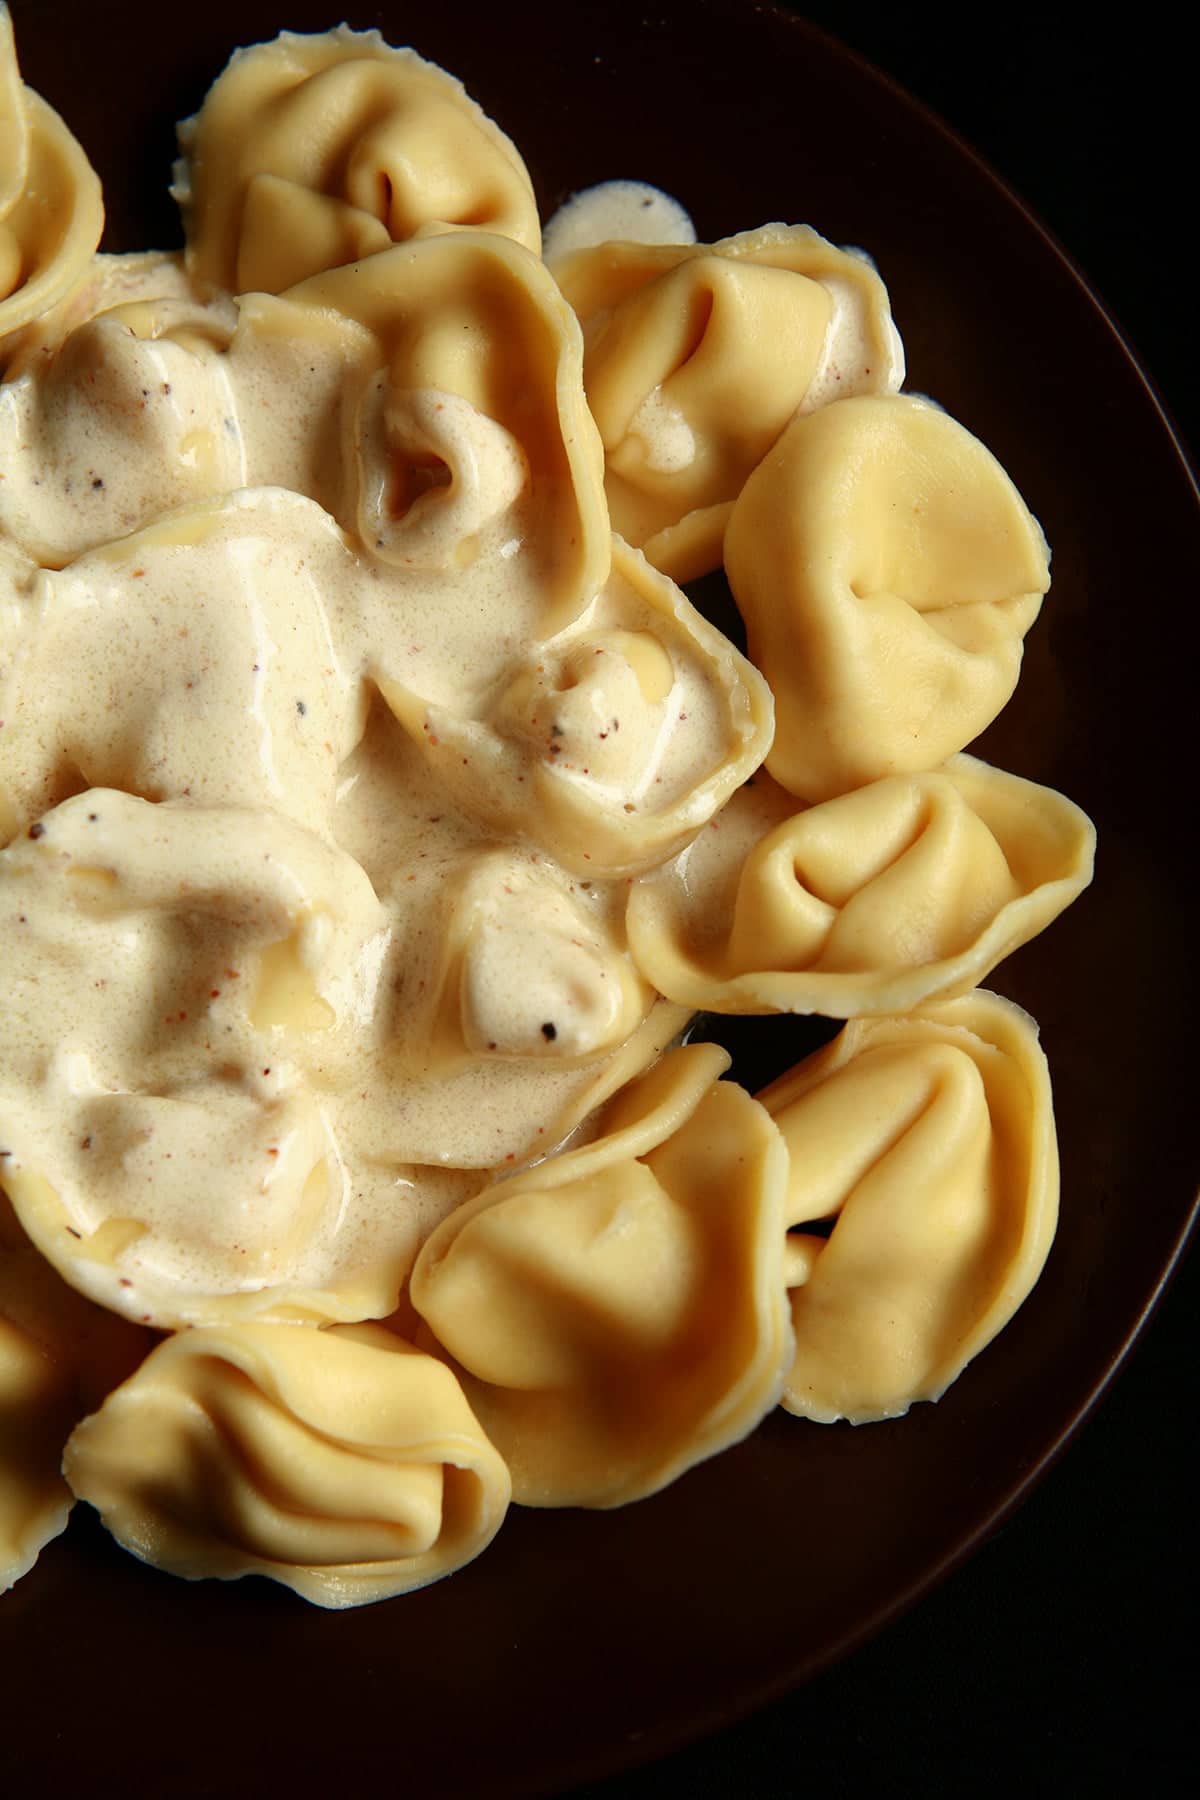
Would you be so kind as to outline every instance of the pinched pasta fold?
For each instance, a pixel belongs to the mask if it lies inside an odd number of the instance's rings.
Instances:
[[[1095,834],[1088,817],[1062,795],[960,753],[930,773],[888,777],[798,812],[794,798],[763,773],[731,799],[714,831],[705,833],[674,861],[639,879],[631,889],[626,922],[635,959],[659,992],[690,1006],[725,1012],[787,1011],[848,1018],[863,1014],[898,1013],[975,987],[1009,953],[1044,929],[1091,880]]]
[[[842,394],[895,390],[903,378],[903,355],[883,284],[871,263],[858,252],[839,250],[808,228],[771,225],[708,245],[605,243],[569,254],[554,265],[558,280],[585,327],[585,385],[606,451],[606,482],[614,529],[645,550],[651,562],[680,580],[692,579],[718,566],[729,506],[791,418]]]
[[[966,429],[928,401],[902,394],[844,399],[794,421],[748,482],[734,508],[725,541],[726,573],[747,628],[751,656],[773,687],[779,718],[768,767],[778,783],[805,800],[825,800],[883,776],[933,768],[972,740],[1008,702],[1019,675],[1024,635],[1036,617],[1049,584],[1048,554],[1040,528],[997,460]]]
[[[589,602],[608,574],[610,547],[599,441],[582,392],[580,327],[542,264],[519,245],[489,233],[463,231],[423,238],[291,286],[281,297],[252,296],[244,301],[231,359],[256,358],[275,341],[299,339],[309,369],[318,335],[332,347],[342,410],[342,496],[315,493],[357,536],[366,554],[400,570],[459,583],[478,561],[482,606],[496,604],[497,560],[511,586],[513,556],[529,570],[544,628],[561,628]],[[258,480],[295,479],[255,454],[253,418],[247,420]],[[285,391],[293,376],[285,362],[280,375]]]
[[[85,275],[103,228],[104,212],[100,184],[81,147],[54,110],[20,81],[8,5],[0,5],[0,367],[3,361],[4,339],[61,301]]]
[[[540,641],[500,687],[489,716],[483,718],[428,704],[395,682],[380,682],[386,699],[459,805],[493,828],[519,832],[521,819],[536,812],[540,839],[562,864],[582,877],[621,877],[656,865],[692,838],[760,764],[771,742],[773,716],[770,692],[755,668],[642,555],[614,537],[612,577],[590,608],[564,633]]]
[[[677,1049],[612,1104],[599,1138],[501,1182],[452,1215],[426,1242],[412,1274],[410,1297],[439,1350],[449,1355],[476,1412],[512,1471],[515,1499],[525,1505],[613,1506],[646,1495],[746,1434],[774,1403],[791,1353],[781,1266],[786,1161],[778,1134],[761,1107],[738,1087],[716,1080],[729,1057],[713,1045]]]
[[[844,1418],[856,1423],[899,1416],[918,1400],[936,1400],[1012,1316],[1032,1289],[1049,1251],[1057,1221],[1059,1171],[1049,1074],[1033,1020],[999,995],[980,991],[897,1018],[851,1021],[830,1045],[759,1094],[783,1135],[789,1153],[787,1261],[796,1349],[782,1397],[785,1409],[821,1423]]]
[[[414,1590],[462,1566],[486,1547],[502,1523],[510,1498],[509,1472],[480,1428],[450,1370],[381,1328],[243,1324],[179,1333],[159,1345],[139,1371],[74,1430],[62,1463],[74,1495],[94,1505],[117,1540],[151,1565],[191,1579],[265,1574],[319,1605],[342,1609]]]
[[[471,1560],[496,1534],[508,1505],[609,1507],[642,1498],[743,1437],[778,1403],[812,1420],[889,1418],[941,1393],[1029,1293],[1053,1236],[1059,1181],[1049,1082],[1032,1021],[974,983],[1055,917],[1091,879],[1092,826],[1067,799],[960,753],[1008,699],[1050,575],[1041,530],[995,458],[932,403],[899,394],[905,356],[870,259],[783,224],[700,245],[680,204],[635,183],[575,195],[544,263],[531,179],[516,149],[451,76],[370,32],[290,33],[236,54],[180,135],[185,252],[93,256],[103,220],[98,182],[61,120],[23,86],[0,0],[0,1347],[0,1590],[24,1574],[80,1496],[135,1555],[187,1578],[266,1575],[326,1608],[414,1590]],[[681,1039],[696,1010],[847,1017],[841,1036],[756,1098],[728,1080],[725,1050]],[[679,588],[723,562],[750,641],[748,657]]]
[[[181,162],[176,167],[176,195],[184,208],[190,273],[201,291],[278,292],[304,277],[370,256],[431,226],[472,228],[509,236],[536,254],[541,246],[537,208],[528,174],[515,146],[467,95],[460,82],[409,50],[392,49],[376,31],[357,32],[344,27],[317,36],[290,33],[237,53],[209,92],[199,113],[180,127]]]

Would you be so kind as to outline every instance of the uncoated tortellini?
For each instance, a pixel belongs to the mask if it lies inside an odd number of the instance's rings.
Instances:
[[[1006,955],[1042,930],[1091,880],[1095,832],[1086,816],[1062,795],[960,754],[932,773],[888,777],[805,810],[763,773],[737,793],[712,829],[672,863],[638,881],[631,890],[627,919],[635,959],[660,992],[683,1004],[725,1012],[793,1011],[837,1017],[898,1012],[975,986]]]
[[[0,3],[0,363],[3,367],[3,338],[56,305],[83,278],[102,231],[104,215],[100,184],[81,147],[52,108],[21,82],[8,7]]]
[[[352,1326],[320,1331],[306,1325],[242,1325],[182,1332],[160,1344],[141,1369],[74,1431],[64,1457],[64,1471],[75,1495],[94,1504],[117,1540],[148,1563],[188,1578],[267,1575],[321,1606],[343,1608],[412,1591],[460,1567],[486,1547],[504,1519],[511,1491],[506,1466],[480,1429],[450,1370],[377,1326]]]
[[[177,169],[177,195],[185,207],[189,269],[200,288],[276,292],[317,271],[360,260],[429,226],[468,226],[512,237],[536,253],[541,246],[538,213],[529,177],[517,149],[466,94],[460,82],[407,49],[393,49],[376,33],[343,28],[312,37],[284,32],[274,41],[238,51],[210,91],[197,117],[179,129],[185,157]]]
[[[759,1095],[783,1133],[789,1151],[787,1275],[797,1346],[782,1398],[787,1410],[820,1423],[844,1418],[856,1423],[899,1416],[917,1400],[936,1400],[1011,1317],[1033,1287],[1049,1251],[1057,1218],[1059,1171],[1048,1070],[1032,1019],[1000,996],[980,991],[900,1018],[851,1021],[832,1043]],[[832,1220],[828,1237],[805,1228]]]
[[[428,1239],[412,1272],[411,1297],[436,1343],[452,1357],[470,1401],[512,1470],[515,1500],[530,1505],[615,1506],[654,1492],[693,1464],[743,1437],[775,1402],[792,1351],[782,1270],[784,1155],[779,1135],[763,1110],[741,1088],[716,1080],[729,1057],[714,1045],[676,1050],[613,1102],[601,1137],[494,1186],[450,1216]]]
[[[732,500],[796,411],[808,411],[837,395],[893,389],[903,378],[903,358],[882,281],[865,256],[834,247],[809,228],[772,225],[709,245],[607,243],[576,252],[554,266],[559,282],[584,324],[586,391],[605,446],[608,494],[614,529],[645,550],[651,561],[678,580],[692,579],[720,564],[722,535]]]
[[[793,423],[747,483],[734,509],[725,540],[726,571],[747,628],[751,655],[771,683],[778,709],[777,732],[766,766],[787,790],[806,800],[826,799],[887,774],[932,768],[972,740],[1006,704],[1018,680],[1024,635],[1036,617],[1049,583],[1048,553],[1041,530],[997,460],[965,429],[928,401],[898,394],[841,400]]]

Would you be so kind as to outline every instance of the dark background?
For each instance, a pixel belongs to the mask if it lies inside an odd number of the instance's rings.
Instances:
[[[1198,1406],[1196,1304],[1200,1294],[1200,1262],[1193,1254],[1108,1396],[1028,1500],[971,1559],[874,1641],[768,1710],[653,1767],[578,1791],[583,1800],[676,1796],[909,1795],[1173,1794],[1191,1790],[1195,1735],[1192,1625],[1197,1588],[1196,1491],[1191,1472]],[[860,51],[948,121],[1028,202],[1087,275],[1137,349],[1185,434],[1200,443],[1195,367],[1193,256],[1196,104],[1191,46],[1174,41],[1164,6],[1143,6],[1106,25],[1094,14],[1009,6],[983,10],[831,5],[795,9]],[[137,1703],[151,1673],[128,1669],[132,1738],[127,1762],[103,1744],[86,1792],[172,1791],[179,1765],[138,1762]],[[1167,623],[1193,610],[1198,571],[1180,567],[1175,591],[1131,594],[1150,632],[1161,631],[1164,655],[1180,655]],[[159,193],[170,138],[146,146],[135,179]],[[394,1793],[419,1795],[403,1759],[403,1695],[398,1694]],[[1196,814],[1191,767],[1163,772],[1178,787],[1184,827]],[[20,1735],[0,1684],[0,1763],[6,1734]],[[346,1787],[356,1786],[352,1718],[346,1719]],[[1145,1192],[1155,1191],[1155,1145],[1144,1146]],[[179,1696],[192,1731],[206,1729],[191,1694]],[[539,9],[508,0],[517,27]],[[206,13],[187,21],[188,43],[204,34]],[[537,1695],[530,1694],[528,1732],[538,1732]],[[74,1695],[54,1696],[69,1722]],[[430,28],[413,8],[412,38]],[[128,8],[114,2],[103,15],[114,22]],[[211,1721],[219,1719],[223,1695],[213,1691]],[[290,1792],[314,1792],[292,1772]],[[244,1792],[230,1763],[228,1792]],[[67,32],[63,56],[80,55]],[[172,118],[173,95],[155,107]]]
[[[1200,1396],[1200,1265],[1193,1250],[1107,1396],[1032,1495],[978,1553],[874,1641],[768,1710],[644,1771],[576,1791],[579,1800],[816,1795],[1172,1795],[1190,1790],[1197,1766],[1195,1708],[1198,1498],[1194,1469]],[[791,7],[875,64],[950,124],[1027,203],[1077,264],[1134,348],[1185,441],[1200,446],[1193,249],[1200,112],[1192,56],[1166,9],[955,8],[831,5]],[[1192,606],[1200,570],[1180,570],[1181,596],[1138,596],[1139,605]],[[1154,1180],[1154,1147],[1147,1146],[1147,1185]]]

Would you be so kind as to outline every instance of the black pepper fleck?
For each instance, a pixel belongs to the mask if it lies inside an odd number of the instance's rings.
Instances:
[[[541,1027],[541,1033],[546,1041],[554,1041],[557,1036],[557,1030],[555,1024],[551,1022],[544,1022]]]

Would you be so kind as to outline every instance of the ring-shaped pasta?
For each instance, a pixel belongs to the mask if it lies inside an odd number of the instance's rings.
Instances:
[[[605,448],[606,483],[613,528],[677,580],[690,580],[718,566],[728,510],[748,477],[793,417],[842,394],[895,390],[903,378],[903,354],[882,281],[865,256],[838,249],[807,227],[771,225],[708,245],[601,244],[567,256],[555,264],[555,274],[583,323],[586,347],[583,379]]]
[[[918,1400],[936,1400],[1011,1318],[1038,1279],[1053,1239],[1058,1211],[1059,1169],[1049,1074],[1033,1020],[997,994],[980,991],[900,1018],[852,1020],[830,1044],[758,1095],[783,1134],[789,1152],[787,1270],[797,1348],[781,1402],[788,1411],[822,1423],[844,1418],[856,1423],[899,1416]]]
[[[747,483],[734,508],[725,539],[726,573],[747,628],[750,652],[774,691],[779,720],[767,768],[782,786],[806,801],[829,799],[881,776],[936,767],[980,733],[1010,698],[1019,674],[1024,635],[1036,617],[1049,584],[1048,552],[1040,528],[1000,464],[966,429],[926,400],[894,394],[839,400],[793,422]]]
[[[796,1012],[848,1018],[863,1014],[901,1013],[975,987],[1009,953],[1042,931],[1091,880],[1095,835],[1090,820],[1064,796],[960,753],[930,773],[889,777],[799,812],[793,797],[762,774],[729,801],[714,832],[705,832],[673,862],[638,880],[630,891],[626,923],[635,960],[660,992],[681,1003],[721,1012]]]
[[[75,1496],[94,1504],[113,1537],[145,1562],[189,1579],[265,1574],[322,1607],[345,1608],[419,1589],[462,1566],[485,1549],[503,1522],[512,1490],[504,1463],[479,1426],[450,1370],[381,1328],[243,1324],[178,1333],[161,1343],[137,1372],[74,1430],[62,1466]]]
[[[235,53],[194,118],[181,125],[175,193],[184,210],[189,271],[201,290],[279,292],[308,276],[369,256],[434,224],[488,231],[516,240],[537,255],[541,245],[537,206],[527,171],[517,149],[466,93],[461,83],[410,50],[391,48],[376,31],[356,32],[344,26],[319,35],[288,33]]]
[[[581,383],[582,345],[578,324],[543,264],[520,245],[498,235],[465,231],[424,236],[358,263],[312,276],[277,299],[255,295],[241,306],[247,329],[289,332],[297,309],[355,323],[369,333],[373,345],[361,358],[347,389],[346,448],[352,491],[342,509],[353,515],[368,554],[400,567],[425,567],[425,546],[409,542],[404,523],[419,523],[427,535],[430,511],[456,503],[467,472],[446,462],[453,445],[431,439],[431,418],[414,418],[402,407],[408,395],[455,396],[491,424],[490,450],[497,427],[518,449],[528,475],[528,496],[516,535],[543,601],[543,631],[568,624],[603,585],[610,565],[610,532],[603,490],[602,451]],[[447,577],[458,581],[473,549],[464,541]],[[383,372],[383,421],[376,378]]]
[[[770,746],[774,714],[769,689],[758,671],[639,553],[614,536],[612,578],[595,602],[565,633],[543,640],[509,678],[487,717],[471,717],[430,703],[396,683],[380,679],[383,696],[460,806],[490,826],[520,833],[536,818],[536,837],[567,868],[583,878],[624,876],[655,866],[695,836],[761,763]]]
[[[613,1103],[600,1138],[501,1182],[452,1215],[428,1239],[413,1270],[409,1294],[437,1349],[449,1355],[472,1405],[512,1470],[515,1500],[528,1505],[613,1507],[654,1492],[688,1468],[746,1435],[776,1401],[791,1349],[782,1277],[782,1195],[787,1166],[779,1136],[764,1111],[741,1089],[716,1079],[729,1057],[713,1045],[677,1049]]]

